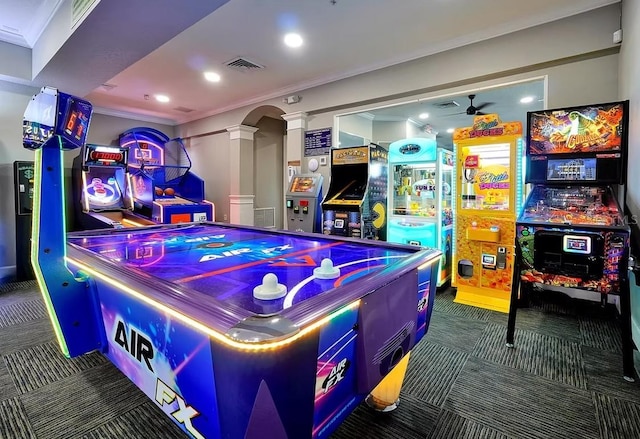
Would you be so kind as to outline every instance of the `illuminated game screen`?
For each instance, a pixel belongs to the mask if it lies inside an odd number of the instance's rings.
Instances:
[[[596,158],[591,158],[589,159],[565,159],[549,160],[547,166],[547,180],[551,181],[555,180],[564,181],[596,181]]]
[[[85,173],[84,190],[84,196],[88,204],[89,210],[94,211],[118,210],[125,209],[123,192],[124,184],[124,172],[122,168],[94,167]]]
[[[343,187],[344,188],[328,201],[331,203],[338,204],[351,204],[355,205],[360,204],[365,195],[367,185],[367,181],[359,182],[353,180]]]
[[[317,181],[316,177],[307,177],[295,176],[292,180],[291,187],[290,191],[296,193],[296,192],[301,193],[314,193],[316,189]]]
[[[626,104],[622,102],[534,112],[528,113],[528,138],[527,155],[539,155],[592,152],[612,152],[621,151],[623,145],[626,123]]]
[[[66,115],[63,126],[65,136],[77,145],[84,145],[86,140],[87,131],[89,123],[89,119],[91,112],[91,107],[86,102],[70,98]]]

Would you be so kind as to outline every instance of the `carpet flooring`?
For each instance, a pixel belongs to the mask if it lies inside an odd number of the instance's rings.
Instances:
[[[518,311],[514,350],[505,347],[507,315],[453,303],[453,291],[445,290],[437,295],[428,335],[413,351],[398,410],[384,414],[373,412],[364,405],[359,406],[332,435],[331,439],[452,439],[457,438],[500,439],[537,438],[640,439],[640,380],[630,383],[623,380],[620,332],[615,311],[595,304],[556,297],[532,297],[531,305]],[[99,352],[67,360],[60,354],[39,293],[34,281],[0,285],[0,439],[55,439],[59,438],[116,439],[187,438],[165,415]]]

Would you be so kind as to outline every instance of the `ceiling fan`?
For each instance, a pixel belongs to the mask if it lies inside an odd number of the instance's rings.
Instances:
[[[473,101],[477,95],[473,94],[472,94],[468,96],[468,97],[470,101],[470,104],[467,108],[465,113],[468,115],[482,115],[487,114],[481,111],[479,111],[489,106],[494,104],[491,102],[487,102],[480,104],[476,106],[473,105]],[[460,113],[458,114],[462,114],[464,113]]]

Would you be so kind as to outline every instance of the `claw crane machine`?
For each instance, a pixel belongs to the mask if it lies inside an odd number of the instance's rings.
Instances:
[[[392,242],[436,248],[443,252],[440,262],[437,286],[441,286],[451,278],[452,225],[453,218],[452,203],[452,189],[453,155],[451,151],[438,147],[435,138],[406,138],[389,144],[389,189],[388,193],[390,214],[387,224],[387,241]]]
[[[454,154],[456,161],[454,197],[456,213],[454,217],[454,241],[452,286],[457,288],[455,302],[507,313],[509,308],[514,259],[515,222],[523,200],[523,129],[520,121],[502,123],[497,114],[476,115],[472,126],[456,129],[453,134]]]

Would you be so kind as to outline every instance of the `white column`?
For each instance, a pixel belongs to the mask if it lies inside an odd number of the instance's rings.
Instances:
[[[307,126],[307,113],[303,112],[297,112],[293,113],[285,114],[281,116],[287,123],[287,133],[285,147],[285,157],[286,159],[283,185],[285,194],[289,187],[288,175],[289,166],[296,166],[300,168],[301,172],[305,172],[304,165],[302,160],[304,149],[304,137]],[[286,204],[283,199],[283,218],[287,218]],[[287,229],[288,227],[287,221],[284,221],[284,228]]]
[[[254,225],[254,177],[253,173],[254,149],[254,134],[259,128],[243,125],[236,125],[225,128],[229,133],[229,140],[230,152],[229,156],[230,176],[230,193],[229,197],[230,207],[229,212],[230,216],[229,221],[232,224],[247,225]]]

